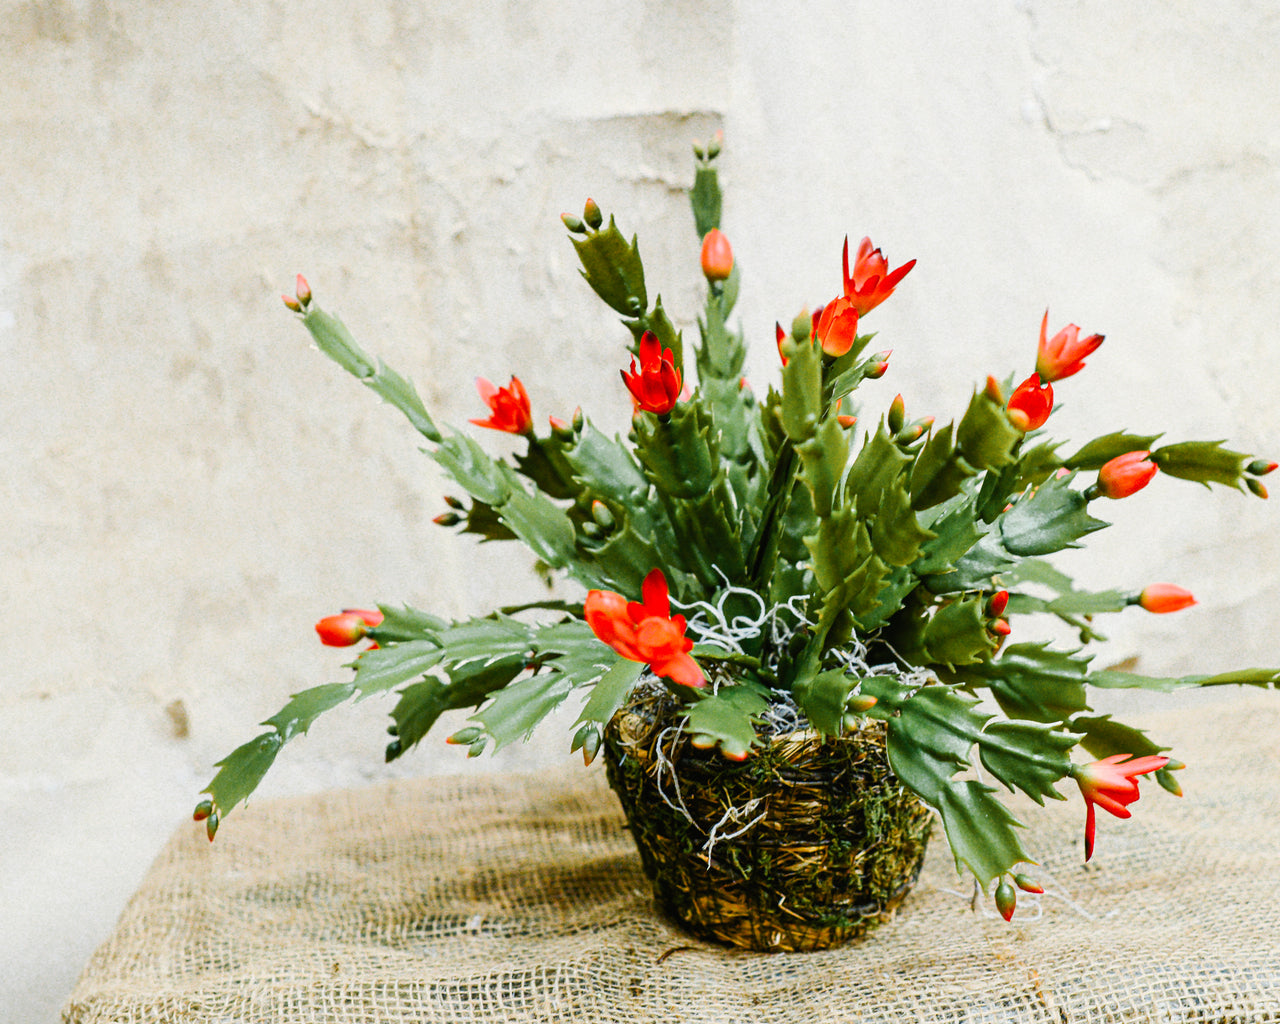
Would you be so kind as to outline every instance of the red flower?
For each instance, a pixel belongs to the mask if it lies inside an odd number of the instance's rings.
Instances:
[[[1157,472],[1157,465],[1148,459],[1150,452],[1145,450],[1125,453],[1110,460],[1101,467],[1097,482],[1092,489],[1098,495],[1113,499],[1117,499],[1129,496],[1145,487]]]
[[[859,313],[856,303],[846,297],[841,296],[818,308],[812,315],[812,336],[817,339],[824,353],[832,357],[842,356],[848,352],[856,339]]]
[[[1073,375],[1083,369],[1085,359],[1103,343],[1104,335],[1094,334],[1083,339],[1079,338],[1080,327],[1070,323],[1051,338],[1047,339],[1047,324],[1048,310],[1046,310],[1041,327],[1037,356],[1036,370],[1042,380],[1047,383],[1063,379]]]
[[[776,342],[782,366],[785,367],[788,362],[787,356],[783,354],[783,344],[788,335],[777,321],[775,324],[776,336]]]
[[[477,390],[491,411],[489,419],[471,419],[471,424],[520,435],[530,434],[532,427],[532,418],[529,397],[518,377],[512,376],[509,387],[499,388],[483,377],[476,379]]]
[[[701,252],[701,268],[706,279],[711,282],[723,281],[731,275],[734,262],[733,252],[727,237],[717,228],[711,228],[704,237]]]
[[[879,248],[874,248],[868,236],[863,238],[858,248],[852,273],[850,274],[848,240],[846,236],[843,253],[844,296],[850,300],[859,315],[864,315],[889,297],[897,285],[915,265],[916,261],[912,260],[889,272],[888,265]]]
[[[1038,374],[1033,374],[1016,388],[1007,405],[1007,412],[1012,423],[1024,433],[1038,428],[1045,423],[1052,409],[1054,399],[1052,385],[1048,383],[1042,384]]]
[[[630,371],[621,371],[623,380],[636,402],[639,409],[661,415],[669,413],[676,404],[681,392],[681,374],[674,364],[674,356],[670,347],[664,351],[657,336],[652,331],[644,331],[639,344],[640,369],[637,373],[635,358],[631,360]]]
[[[1174,612],[1196,604],[1194,596],[1188,591],[1175,585],[1164,583],[1149,584],[1141,591],[1137,603],[1146,611],[1160,614]]]
[[[672,679],[676,683],[691,687],[705,687],[705,678],[698,664],[688,653],[694,642],[684,636],[686,625],[683,615],[671,616],[667,583],[661,570],[655,568],[646,577],[642,585],[643,603],[630,602],[619,593],[591,589],[584,604],[584,617],[596,636],[626,659],[650,665],[655,674]]]
[[[1085,858],[1087,862],[1092,856],[1095,834],[1095,803],[1116,817],[1125,818],[1132,816],[1127,806],[1140,796],[1136,777],[1166,767],[1170,758],[1153,755],[1135,758],[1123,752],[1083,766],[1073,766],[1071,773],[1076,780],[1086,803]]]
[[[383,614],[378,610],[344,609],[341,614],[325,617],[316,624],[315,629],[324,645],[333,646],[350,646],[358,642],[367,634],[369,629],[376,627],[383,621]]]

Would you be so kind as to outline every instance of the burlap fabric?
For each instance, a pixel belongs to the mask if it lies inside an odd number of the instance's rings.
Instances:
[[[1127,823],[1101,813],[1094,863],[1082,865],[1080,801],[1016,808],[1037,823],[1032,840],[1049,894],[1039,899],[1022,894],[1012,926],[994,917],[987,900],[972,913],[944,840],[935,839],[919,886],[892,921],[858,945],[804,955],[727,951],[692,939],[657,915],[629,835],[601,771],[438,778],[251,806],[233,815],[212,847],[195,824],[181,828],[158,859],[110,938],[92,958],[63,1012],[66,1022],[387,1022],[576,1021],[589,1022],[1043,1022],[1280,1022],[1280,694],[1251,694],[1144,720],[1188,762],[1181,801],[1148,786]]]

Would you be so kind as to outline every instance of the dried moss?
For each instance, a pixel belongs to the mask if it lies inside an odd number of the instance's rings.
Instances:
[[[604,745],[609,781],[620,799],[659,905],[692,933],[711,940],[763,951],[813,951],[862,937],[870,927],[889,918],[918,878],[932,822],[931,812],[893,776],[886,759],[884,723],[872,721],[834,740],[808,730],[778,736],[739,765],[715,751],[698,751],[678,729],[679,707],[665,690],[653,689],[638,693],[608,724]],[[717,838],[708,855],[707,844],[714,827],[734,808],[740,815],[718,829],[730,834],[758,819],[735,838]]]

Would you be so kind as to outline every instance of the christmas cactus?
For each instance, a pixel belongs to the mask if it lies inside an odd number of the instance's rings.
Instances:
[[[351,699],[395,691],[388,761],[416,746],[446,710],[473,709],[469,725],[448,738],[474,755],[522,739],[566,699],[582,702],[571,745],[593,760],[606,724],[640,683],[660,679],[680,701],[690,742],[736,761],[751,757],[761,719],[772,704],[787,703],[821,734],[835,736],[867,717],[886,720],[889,762],[898,779],[938,812],[958,866],[971,872],[1007,918],[1014,910],[1014,887],[1040,891],[1019,866],[1030,861],[1016,820],[981,776],[1042,803],[1078,788],[1086,808],[1086,857],[1093,852],[1096,807],[1126,818],[1144,775],[1176,795],[1178,762],[1143,732],[1090,710],[1089,688],[1275,684],[1272,669],[1168,679],[1090,668],[1097,616],[1135,606],[1160,614],[1194,603],[1190,593],[1168,584],[1093,592],[1081,590],[1046,558],[1104,527],[1098,506],[1133,495],[1157,474],[1266,495],[1260,479],[1277,465],[1204,440],[1159,444],[1159,434],[1107,433],[1070,452],[1042,431],[1054,406],[1054,386],[1081,371],[1103,336],[1041,324],[1034,372],[1024,380],[985,378],[953,422],[908,416],[901,395],[878,417],[853,402],[858,385],[886,374],[889,352],[871,351],[862,322],[904,282],[915,261],[893,267],[869,240],[844,251],[842,293],[776,332],[782,383],[761,399],[744,383],[744,337],[728,323],[740,285],[731,247],[721,229],[715,141],[698,155],[691,199],[708,291],[692,347],[648,290],[638,248],[594,202],[564,222],[590,288],[621,317],[630,337],[631,360],[619,371],[636,407],[626,437],[610,436],[580,413],[539,433],[522,383],[478,383],[488,415],[471,423],[521,436],[526,449],[511,460],[490,456],[472,435],[438,427],[409,380],[362,351],[340,320],[318,307],[304,279],[286,301],[321,350],[404,415],[428,443],[426,452],[462,490],[435,522],[486,541],[521,540],[545,567],[568,580],[580,597],[505,608],[457,623],[402,606],[347,610],[317,624],[325,644],[373,643],[352,662],[352,678],[303,691],[264,724],[271,728],[225,758],[197,812],[212,839],[221,817],[250,795],[286,741],[305,732],[317,716]],[[1043,616],[1057,617],[1080,637],[1075,650],[1014,637]]]

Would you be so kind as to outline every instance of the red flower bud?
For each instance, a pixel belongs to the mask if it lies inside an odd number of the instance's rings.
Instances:
[[[1145,487],[1157,473],[1157,465],[1149,460],[1150,452],[1144,450],[1125,453],[1110,460],[1101,467],[1096,484],[1090,489],[1094,496],[1102,496],[1113,499],[1117,499],[1129,496]]]
[[[889,431],[895,434],[901,430],[904,424],[905,416],[905,403],[902,395],[898,393],[893,400],[887,413],[887,423]]]
[[[1159,614],[1174,612],[1196,604],[1196,600],[1190,592],[1180,587],[1165,583],[1158,583],[1146,586],[1139,595],[1137,603],[1146,611]]]
[[[782,367],[785,367],[788,362],[787,356],[783,354],[783,344],[787,337],[787,334],[781,326],[780,322],[775,322],[776,334],[776,342]]]
[[[987,397],[997,404],[1005,405],[1005,397],[1001,387],[993,375],[988,375],[984,391]]]
[[[1255,459],[1246,468],[1247,473],[1254,476],[1264,476],[1274,471],[1280,464],[1274,461],[1270,461],[1263,459]]]
[[[701,252],[701,267],[704,275],[709,282],[717,282],[726,280],[732,272],[734,261],[732,249],[726,236],[717,228],[711,228],[704,237]]]
[[[832,357],[838,357],[847,353],[852,347],[857,337],[859,315],[856,307],[846,297],[838,297],[817,310],[811,315],[811,336],[817,339],[824,353]]]
[[[592,198],[588,198],[584,206],[583,219],[590,228],[594,229],[598,229],[602,226],[603,220],[602,213],[599,206]]]
[[[1003,619],[995,619],[991,624],[990,628],[992,633],[998,636],[1006,637],[1012,633],[1011,626],[1007,620]]]
[[[888,367],[888,362],[893,350],[884,350],[877,353],[871,357],[872,365],[870,366],[866,375],[869,380],[881,379],[887,371]]]
[[[1260,481],[1252,477],[1249,477],[1245,480],[1247,488],[1256,496],[1263,499],[1268,499],[1268,490]]]
[[[312,293],[308,283],[303,275],[299,273],[296,278],[296,295],[298,301],[302,307],[306,307],[311,301],[312,297]]]
[[[282,294],[281,299],[287,308],[294,312],[301,313],[303,308],[296,298]]]
[[[1016,388],[1007,405],[1007,410],[1010,421],[1024,433],[1038,428],[1046,422],[1053,406],[1053,391],[1051,383],[1042,383],[1038,374],[1033,374]]]
[[[1021,889],[1026,892],[1034,894],[1043,894],[1044,890],[1042,886],[1025,874],[1014,874],[1014,883]]]
[[[1009,593],[1005,588],[993,594],[988,603],[987,610],[988,614],[995,617],[1002,616],[1008,604],[1009,598]]]
[[[383,620],[382,612],[376,610],[344,609],[341,614],[325,617],[316,624],[315,628],[323,644],[330,646],[349,646],[356,643],[366,635],[369,629],[378,626]]]

